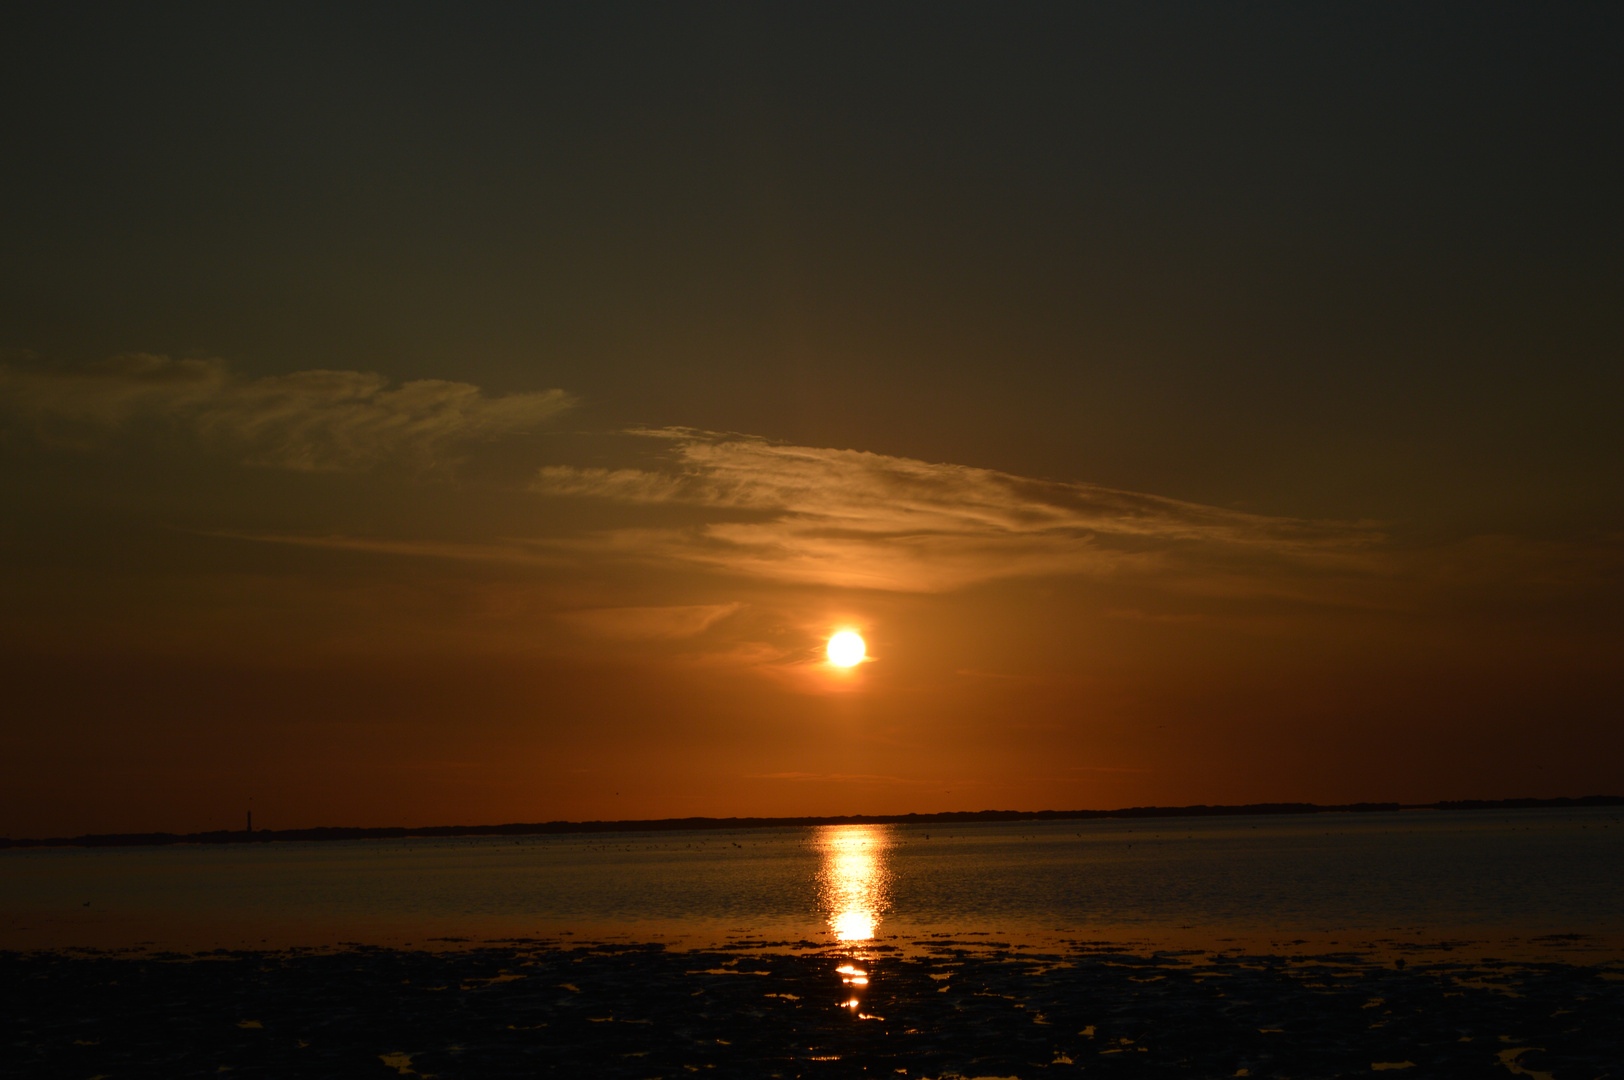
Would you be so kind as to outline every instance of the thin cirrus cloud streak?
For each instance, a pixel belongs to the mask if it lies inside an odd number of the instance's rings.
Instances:
[[[565,554],[546,552],[534,544],[511,542],[471,543],[409,539],[403,540],[358,536],[260,533],[229,530],[208,530],[196,534],[218,539],[358,553],[536,567],[568,568],[576,562]]]
[[[360,471],[388,462],[430,469],[450,463],[455,444],[529,431],[575,402],[559,389],[491,397],[472,384],[443,380],[417,380],[394,386],[381,374],[340,370],[309,370],[258,378],[241,377],[219,359],[177,359],[147,354],[127,354],[73,369],[10,365],[0,366],[0,408],[8,419],[48,444],[90,448],[121,432],[153,424],[186,434],[249,465],[303,471]]]
[[[625,641],[677,640],[695,637],[745,606],[741,602],[710,605],[686,605],[655,607],[628,607],[588,609],[563,613],[558,617],[561,621],[595,636]]]
[[[747,775],[744,779],[750,779],[818,783],[875,784],[895,785],[893,784],[936,786],[944,782],[938,779],[923,779],[871,774],[841,774],[798,772],[778,772],[763,774]]]
[[[785,582],[920,592],[945,591],[1003,577],[1164,569],[1194,559],[1228,558],[1344,570],[1359,568],[1383,537],[1369,524],[1309,521],[1252,514],[1092,485],[1035,480],[987,469],[932,463],[865,452],[776,444],[762,439],[677,428],[634,432],[669,444],[664,469],[606,469],[551,465],[540,470],[531,488],[540,494],[646,505],[673,504],[699,508],[713,519],[685,528],[634,527],[611,530],[580,544],[611,555],[699,566]]]

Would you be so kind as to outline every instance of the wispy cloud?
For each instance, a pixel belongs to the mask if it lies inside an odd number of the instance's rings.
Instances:
[[[535,544],[498,541],[487,543],[421,540],[406,540],[338,535],[322,535],[254,533],[226,530],[215,530],[198,534],[223,539],[350,552],[485,563],[504,563],[525,566],[563,567],[573,562],[566,555],[540,550]]]
[[[141,424],[159,424],[182,432],[249,465],[308,471],[355,471],[394,461],[425,468],[447,464],[457,443],[530,431],[574,402],[561,389],[490,397],[472,384],[442,380],[417,380],[394,386],[382,375],[354,371],[312,370],[259,378],[241,377],[218,359],[176,359],[134,353],[74,369],[14,365],[0,366],[0,415],[49,443],[89,446]]]
[[[872,784],[936,785],[944,781],[932,779],[913,779],[886,775],[868,774],[848,774],[793,772],[747,775],[745,779],[779,780],[779,781]]]
[[[1113,571],[1164,564],[1172,557],[1259,556],[1302,562],[1349,562],[1381,540],[1380,533],[1366,523],[1324,522],[1258,515],[1092,485],[1031,479],[996,471],[846,450],[783,445],[756,438],[679,429],[637,431],[670,446],[663,469],[595,469],[551,465],[539,471],[532,488],[543,495],[596,498],[630,504],[680,504],[709,510],[711,520],[686,529],[642,528],[620,530],[592,539],[599,552],[700,565],[784,581],[911,591],[938,591],[1009,576]]]
[[[695,637],[719,621],[740,610],[745,605],[735,602],[726,604],[647,607],[624,607],[589,609],[563,613],[559,620],[597,636],[623,640],[674,640]]]

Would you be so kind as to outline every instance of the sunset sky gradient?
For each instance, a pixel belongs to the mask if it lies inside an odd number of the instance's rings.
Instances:
[[[1,14],[0,127],[10,162],[0,179],[0,669],[0,834],[22,836],[237,827],[249,806],[263,827],[1383,800],[1624,794],[1624,199],[1624,8],[1581,4],[1135,4],[14,4]],[[837,670],[823,648],[839,628],[863,634],[868,659]]]

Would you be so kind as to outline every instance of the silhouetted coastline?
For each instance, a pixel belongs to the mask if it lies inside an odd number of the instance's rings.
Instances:
[[[718,818],[704,817],[608,821],[576,821],[418,827],[324,827],[277,830],[219,830],[187,834],[162,833],[92,834],[68,838],[0,839],[0,848],[67,847],[111,847],[451,837],[503,836],[752,829],[852,824],[964,824],[988,822],[1235,816],[1330,813],[1396,812],[1403,810],[1509,810],[1624,806],[1624,796],[1593,795],[1539,799],[1449,800],[1420,804],[1362,802],[1349,804],[1269,803],[1212,806],[1203,804],[1177,807],[1136,807],[1107,810],[1032,811],[992,810],[925,814]]]

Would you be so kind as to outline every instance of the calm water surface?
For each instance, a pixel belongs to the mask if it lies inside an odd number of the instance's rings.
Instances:
[[[985,824],[960,826],[850,826],[740,831],[0,852],[0,948],[158,940],[195,945],[208,938],[239,943],[260,932],[282,944],[425,939],[431,935],[595,933],[862,942],[931,934],[1069,935],[1372,931],[1405,928],[1437,933],[1620,933],[1624,923],[1624,813],[1608,809],[1492,811]]]

